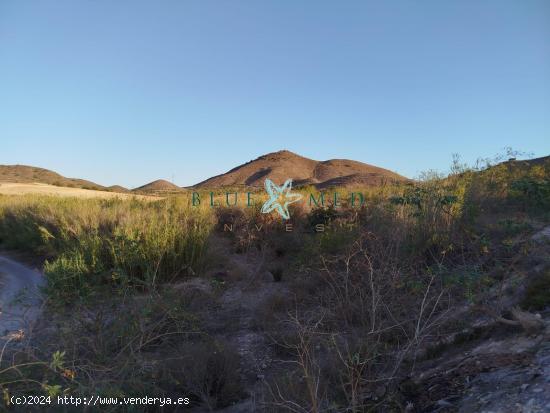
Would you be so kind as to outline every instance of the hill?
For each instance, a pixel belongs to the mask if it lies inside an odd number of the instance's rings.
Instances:
[[[146,193],[172,192],[179,192],[184,190],[171,182],[165,180],[159,179],[132,190],[133,192]]]
[[[129,193],[132,192],[128,189],[122,186],[118,185],[114,185],[107,187],[106,190],[112,192],[125,193]]]
[[[0,165],[0,182],[25,183],[42,183],[57,186],[76,188],[100,190],[104,190],[107,189],[103,186],[87,180],[71,178],[67,178],[57,173],[47,169],[24,165]]]
[[[542,166],[550,164],[550,156],[542,157],[524,160],[517,160],[513,158],[506,161],[502,163],[515,168],[523,168],[535,166]]]
[[[353,186],[357,185],[372,186],[391,182],[408,180],[404,177],[386,169],[355,161],[344,159],[335,159],[324,161],[319,161],[307,158],[286,150],[283,150],[261,156],[256,159],[234,168],[226,173],[210,178],[195,185],[196,188],[235,186],[247,186],[258,187],[263,186],[264,180],[268,178],[279,184],[289,178],[293,178],[295,186],[314,185],[319,188],[325,188],[331,186]]]

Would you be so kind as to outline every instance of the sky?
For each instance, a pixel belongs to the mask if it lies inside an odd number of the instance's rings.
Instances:
[[[506,146],[538,156],[550,155],[550,2],[546,0],[375,1],[271,0],[256,1],[164,0],[0,0],[0,164],[24,164],[49,168],[65,176],[88,179],[104,185],[121,184],[132,188],[161,177],[186,187],[266,153],[286,149],[314,159],[348,158],[384,167],[412,178],[427,169],[447,170],[455,152],[467,162],[501,153]]]

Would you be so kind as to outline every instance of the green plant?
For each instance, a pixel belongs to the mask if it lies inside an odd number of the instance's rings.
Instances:
[[[179,198],[171,198],[159,201],[79,199],[32,196],[28,197],[2,198],[0,205],[0,240],[10,247],[29,249],[49,257],[44,270],[49,281],[48,292],[57,299],[69,300],[73,297],[86,296],[95,288],[104,285],[144,288],[153,288],[160,283],[199,273],[204,266],[209,234],[213,223],[208,210],[192,208]]]
[[[550,206],[550,180],[531,177],[524,177],[514,181],[510,185],[510,196],[512,199],[520,201],[526,204],[530,203],[537,207],[545,207]]]

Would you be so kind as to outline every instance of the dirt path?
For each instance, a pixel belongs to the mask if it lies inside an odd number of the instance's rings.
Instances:
[[[4,256],[0,255],[0,342],[9,339],[16,339],[29,332],[41,312],[42,298],[40,288],[45,282],[43,275],[37,271],[33,270],[26,266]]]
[[[227,239],[219,238],[215,241],[227,260],[225,267],[240,274],[241,279],[228,281],[226,288],[217,300],[217,308],[208,315],[206,322],[208,331],[219,340],[235,349],[240,358],[239,373],[244,387],[249,397],[238,404],[224,409],[222,413],[241,413],[255,410],[253,396],[261,386],[273,363],[273,356],[270,349],[271,339],[267,337],[265,332],[258,328],[256,314],[269,299],[275,295],[288,293],[288,286],[283,282],[274,282],[272,276],[266,268],[267,258],[257,251],[241,254],[236,254]]]
[[[220,311],[217,315],[218,321],[224,324],[221,335],[226,342],[234,346],[241,358],[241,371],[248,380],[257,380],[269,362],[269,358],[266,354],[266,337],[254,327],[254,321],[255,315],[261,305],[272,295],[283,291],[286,287],[281,283],[275,283],[269,279],[270,276],[263,267],[260,256],[246,255],[230,254],[229,258],[232,266],[237,267],[246,275],[241,281],[233,283],[220,297]]]

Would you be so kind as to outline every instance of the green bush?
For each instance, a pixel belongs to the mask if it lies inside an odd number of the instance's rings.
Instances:
[[[85,295],[95,286],[105,284],[145,287],[153,287],[159,283],[198,273],[203,268],[208,236],[212,227],[212,220],[207,210],[191,207],[180,199],[174,198],[159,201],[80,199],[29,196],[2,198],[0,204],[0,241],[9,247],[31,250],[48,258],[44,268],[49,284],[48,291],[56,298]]]
[[[537,207],[546,207],[550,206],[550,181],[542,179],[538,179],[530,177],[525,177],[521,179],[513,181],[510,186],[510,198]]]

